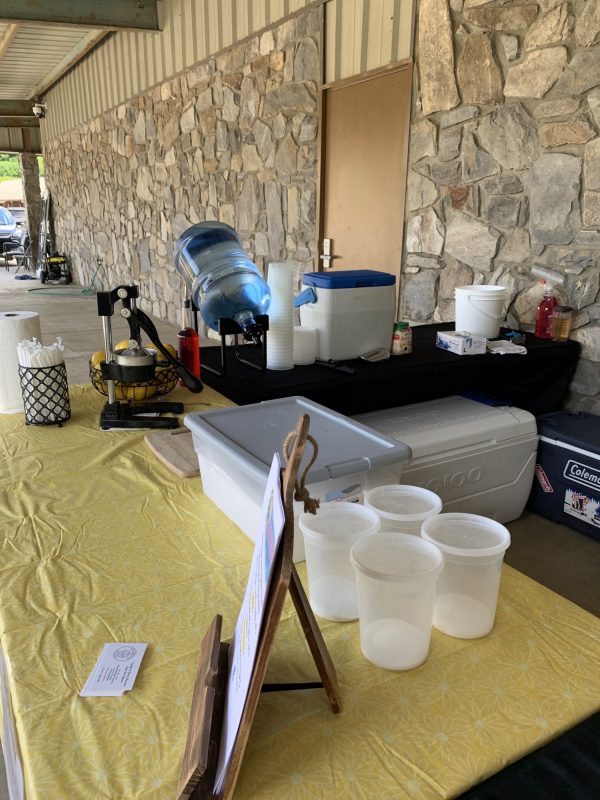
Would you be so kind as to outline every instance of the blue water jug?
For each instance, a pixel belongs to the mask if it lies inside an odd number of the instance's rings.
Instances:
[[[270,290],[256,265],[251,261],[242,248],[241,242],[235,230],[225,223],[213,221],[200,223],[191,227],[180,236],[175,246],[174,257],[175,266],[183,278],[187,288],[206,325],[214,330],[218,330],[218,321],[225,318],[232,319],[239,325],[245,338],[258,341],[261,331],[255,320],[256,315],[267,314],[270,302]]]

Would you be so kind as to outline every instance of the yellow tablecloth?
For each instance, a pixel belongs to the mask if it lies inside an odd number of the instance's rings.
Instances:
[[[202,493],[200,478],[178,479],[158,462],[143,442],[143,432],[100,432],[96,421],[103,399],[91,389],[71,388],[73,417],[62,429],[25,427],[22,415],[0,417],[1,488],[0,521],[0,640],[10,666],[10,687],[29,800],[144,800],[174,797],[185,738],[199,642],[216,611],[224,614],[224,636],[231,635],[243,594],[253,546]],[[265,695],[259,703],[235,796],[240,799],[433,798],[454,796],[580,721],[600,707],[600,620],[505,566],[494,633],[479,641],[461,641],[433,632],[429,661],[411,672],[393,673],[371,666],[360,654],[357,623],[320,623],[338,673],[344,710],[334,717],[320,690]],[[78,694],[104,644],[113,641],[138,641],[150,643],[133,691],[121,698],[81,698]],[[269,670],[269,680],[315,680],[316,672],[290,603],[281,624]],[[216,406],[230,403],[208,388],[198,399]]]

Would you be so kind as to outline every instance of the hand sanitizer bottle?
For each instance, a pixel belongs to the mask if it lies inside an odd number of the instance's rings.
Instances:
[[[552,313],[557,300],[552,293],[552,287],[544,281],[540,282],[544,285],[544,295],[537,308],[534,335],[539,338],[551,339],[553,334],[552,323]]]

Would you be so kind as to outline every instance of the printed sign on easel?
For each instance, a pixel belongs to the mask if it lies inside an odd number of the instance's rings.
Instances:
[[[271,467],[263,501],[261,520],[261,532],[257,538],[244,598],[229,650],[229,679],[227,683],[218,765],[214,790],[217,794],[222,790],[225,774],[232,753],[247,697],[260,638],[261,626],[276,553],[281,540],[285,519],[281,496],[279,455],[275,454]]]
[[[316,442],[308,436],[309,418],[305,413],[299,417],[294,431],[289,434],[283,447],[287,463],[279,485],[278,457],[274,459],[263,506],[263,526],[256,543],[246,592],[231,646],[221,640],[222,616],[217,614],[202,641],[185,748],[177,793],[177,799],[190,798],[197,800],[228,800],[232,798],[261,690],[289,690],[322,688],[333,713],[338,713],[341,707],[335,669],[292,559],[294,530],[293,504],[297,478],[307,438],[317,453]],[[272,644],[288,591],[322,682],[265,685],[264,680]],[[306,470],[300,482],[302,487]]]

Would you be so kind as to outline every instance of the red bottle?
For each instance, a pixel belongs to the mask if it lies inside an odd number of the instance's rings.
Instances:
[[[553,309],[556,304],[556,299],[552,294],[552,288],[544,281],[540,282],[544,285],[544,295],[537,308],[534,335],[539,338],[552,339],[552,315]]]
[[[192,325],[191,302],[189,299],[184,299],[182,307],[182,322],[183,326],[182,330],[178,332],[178,350],[179,360],[188,368],[191,373],[200,379],[200,340],[199,335]],[[179,385],[184,387],[185,384],[180,378]]]

